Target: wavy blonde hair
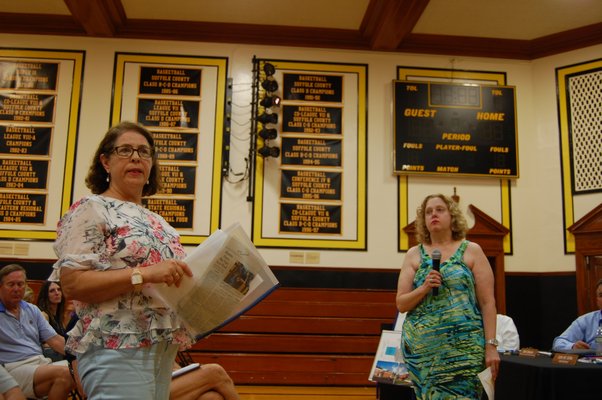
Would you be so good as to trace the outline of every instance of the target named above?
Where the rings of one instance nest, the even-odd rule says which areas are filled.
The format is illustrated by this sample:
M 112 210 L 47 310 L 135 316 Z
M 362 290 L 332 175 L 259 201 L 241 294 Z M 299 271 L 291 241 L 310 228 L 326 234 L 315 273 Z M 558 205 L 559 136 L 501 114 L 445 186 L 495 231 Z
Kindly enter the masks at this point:
M 433 198 L 440 198 L 446 204 L 451 216 L 451 224 L 452 238 L 455 240 L 460 240 L 465 238 L 468 227 L 466 219 L 455 201 L 449 197 L 442 194 L 431 194 L 425 198 L 417 209 L 417 214 L 415 222 L 416 232 L 416 238 L 419 243 L 431 244 L 431 238 L 430 233 L 426 227 L 425 216 L 425 208 L 428 201 Z

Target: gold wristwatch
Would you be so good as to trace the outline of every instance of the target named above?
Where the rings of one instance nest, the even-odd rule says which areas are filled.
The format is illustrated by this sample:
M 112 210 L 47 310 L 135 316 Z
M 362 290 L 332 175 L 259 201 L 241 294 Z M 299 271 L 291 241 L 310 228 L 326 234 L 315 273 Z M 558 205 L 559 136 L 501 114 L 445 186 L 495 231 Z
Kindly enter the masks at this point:
M 132 270 L 131 279 L 131 283 L 134 287 L 134 292 L 139 294 L 142 290 L 143 284 L 143 277 L 139 268 L 137 267 Z
M 494 339 L 488 339 L 486 342 L 486 344 L 492 345 L 496 347 L 497 348 L 499 344 L 497 340 L 498 339 L 492 338 Z

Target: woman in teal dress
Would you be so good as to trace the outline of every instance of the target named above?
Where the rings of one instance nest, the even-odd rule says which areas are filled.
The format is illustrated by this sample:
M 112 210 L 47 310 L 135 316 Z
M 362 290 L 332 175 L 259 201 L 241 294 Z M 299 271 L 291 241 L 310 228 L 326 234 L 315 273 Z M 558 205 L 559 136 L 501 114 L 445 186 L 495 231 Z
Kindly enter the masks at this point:
M 399 312 L 408 312 L 403 327 L 403 352 L 418 399 L 481 399 L 482 388 L 477 374 L 487 367 L 491 368 L 493 379 L 497 376 L 500 361 L 495 342 L 496 314 L 493 272 L 487 259 L 479 245 L 464 239 L 467 229 L 466 221 L 454 200 L 440 194 L 426 197 L 417 211 L 416 225 L 419 244 L 407 252 L 400 272 L 396 302 Z M 440 271 L 433 270 L 431 254 L 436 249 L 442 253 Z M 437 296 L 432 293 L 435 286 L 439 289 Z

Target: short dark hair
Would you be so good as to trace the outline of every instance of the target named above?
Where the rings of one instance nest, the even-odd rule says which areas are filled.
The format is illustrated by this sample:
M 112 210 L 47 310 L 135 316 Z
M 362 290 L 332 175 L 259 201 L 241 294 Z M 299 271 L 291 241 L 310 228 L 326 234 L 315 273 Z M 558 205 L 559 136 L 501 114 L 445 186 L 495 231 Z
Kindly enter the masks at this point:
M 95 194 L 100 194 L 106 191 L 110 185 L 107 181 L 107 172 L 103 166 L 99 156 L 104 155 L 109 158 L 117 140 L 124 132 L 133 131 L 138 133 L 145 137 L 154 153 L 152 160 L 152 164 L 148 183 L 144 185 L 142 196 L 149 196 L 153 195 L 159 191 L 161 187 L 160 171 L 159 169 L 153 136 L 147 129 L 140 125 L 132 122 L 124 121 L 109 129 L 100 143 L 95 153 L 85 181 L 87 187 Z
M 5 276 L 16 271 L 20 271 L 24 273 L 23 274 L 25 278 L 26 281 L 27 279 L 26 270 L 21 265 L 17 264 L 9 264 L 0 269 L 0 284 L 3 284 L 3 280 Z

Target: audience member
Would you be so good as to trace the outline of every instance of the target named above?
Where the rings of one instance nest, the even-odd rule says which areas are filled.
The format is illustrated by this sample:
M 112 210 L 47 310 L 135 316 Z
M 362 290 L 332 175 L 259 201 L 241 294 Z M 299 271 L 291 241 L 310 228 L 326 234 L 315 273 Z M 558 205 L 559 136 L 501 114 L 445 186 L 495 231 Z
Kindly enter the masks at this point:
M 516 327 L 512 318 L 506 315 L 501 314 L 497 314 L 496 333 L 496 338 L 498 342 L 498 351 L 510 351 L 519 350 L 520 346 L 520 341 L 518 332 Z
M 41 287 L 38 294 L 37 303 L 38 308 L 42 311 L 43 316 L 48 320 L 50 324 L 55 330 L 59 334 L 66 337 L 64 316 L 65 310 L 65 300 L 62 294 L 62 290 L 59 282 L 45 281 Z
M 10 374 L 6 370 L 3 366 L 0 366 L 0 400 L 25 400 L 25 397 L 18 384 Z
M 438 194 L 425 197 L 418 209 L 415 222 L 419 244 L 409 249 L 405 256 L 399 277 L 396 304 L 400 312 L 408 312 L 403 324 L 403 351 L 417 399 L 469 398 L 474 399 L 481 397 L 482 387 L 477 373 L 490 366 L 493 379 L 497 376 L 500 360 L 497 350 L 496 329 L 496 314 L 493 271 L 480 246 L 465 239 L 467 223 L 456 203 L 449 197 Z M 435 249 L 440 250 L 440 270 L 433 268 L 432 254 Z M 434 293 L 433 288 L 438 288 L 438 294 Z
M 160 284 L 179 287 L 184 275 L 193 276 L 188 265 L 182 261 L 186 254 L 175 229 L 160 216 L 145 207 L 141 198 L 157 193 L 161 184 L 160 171 L 152 134 L 142 126 L 131 122 L 122 122 L 108 130 L 98 145 L 86 178 L 86 184 L 93 194 L 78 200 L 59 221 L 54 249 L 58 257 L 51 280 L 60 280 L 64 295 L 73 300 L 79 320 L 69 332 L 66 349 L 77 356 L 79 375 L 88 398 L 143 398 L 168 399 L 172 368 L 177 351 L 188 347 L 194 339 L 173 310 L 167 308 L 161 300 L 142 290 L 145 286 Z
M 223 368 L 217 364 L 202 364 L 199 369 L 195 369 L 173 378 L 170 387 L 170 394 L 169 398 L 172 400 L 239 400 L 240 398 L 235 389 L 233 381 Z
M 568 328 L 559 336 L 554 339 L 552 349 L 559 352 L 575 349 L 592 349 L 597 350 L 595 341 L 596 337 L 596 332 L 602 320 L 602 278 L 597 282 L 596 289 L 596 295 L 598 310 L 587 313 L 574 320 Z
M 67 339 L 64 318 L 65 299 L 62 295 L 62 291 L 59 282 L 45 281 L 43 285 L 41 286 L 38 294 L 37 303 L 38 308 L 41 310 L 42 314 L 48 321 L 57 333 Z M 44 346 L 43 349 L 44 355 L 54 361 L 59 361 L 65 358 L 63 356 L 52 349 L 48 346 Z
M 26 284 L 26 273 L 24 268 L 16 264 L 10 264 L 0 269 L 0 344 L 0 361 L 17 382 L 27 398 L 42 398 L 47 397 L 48 400 L 64 400 L 75 386 L 67 365 L 51 365 L 51 360 L 43 356 L 40 340 L 58 352 L 64 354 L 65 339 L 57 334 L 36 306 L 23 301 Z
M 35 302 L 35 294 L 32 288 L 28 285 L 27 284 L 24 293 L 23 300 L 29 303 L 34 304 Z

